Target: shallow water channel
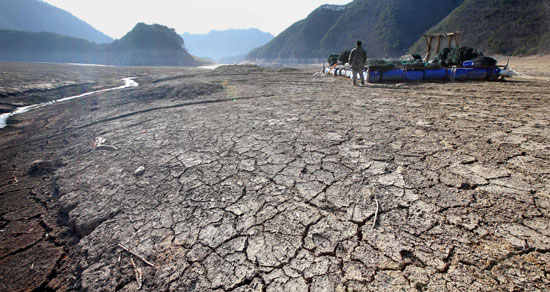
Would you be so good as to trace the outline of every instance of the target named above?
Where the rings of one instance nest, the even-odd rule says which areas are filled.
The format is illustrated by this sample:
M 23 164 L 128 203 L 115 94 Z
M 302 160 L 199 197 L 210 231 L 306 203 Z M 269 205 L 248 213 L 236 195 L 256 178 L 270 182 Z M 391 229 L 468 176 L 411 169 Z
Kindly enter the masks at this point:
M 104 89 L 90 92 L 74 96 L 65 97 L 51 101 L 46 102 L 27 106 L 17 108 L 17 109 L 11 112 L 0 115 L 0 129 L 7 126 L 7 120 L 11 117 L 15 115 L 25 113 L 30 111 L 36 109 L 51 105 L 70 100 L 87 96 L 94 94 L 99 93 L 132 87 L 135 87 L 139 85 L 135 80 L 138 77 L 128 77 L 121 80 L 125 83 L 122 85 L 117 87 Z

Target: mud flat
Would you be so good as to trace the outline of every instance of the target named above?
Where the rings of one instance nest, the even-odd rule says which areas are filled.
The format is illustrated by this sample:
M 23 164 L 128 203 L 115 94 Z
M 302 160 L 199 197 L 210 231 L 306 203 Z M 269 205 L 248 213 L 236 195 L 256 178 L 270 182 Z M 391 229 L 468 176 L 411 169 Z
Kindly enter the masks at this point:
M 466 291 L 510 290 L 542 291 L 550 285 L 550 129 L 550 83 L 542 69 L 522 70 L 534 78 L 500 82 L 381 84 L 353 88 L 346 79 L 313 75 L 318 68 L 263 68 L 248 66 L 227 66 L 212 70 L 181 68 L 84 68 L 71 70 L 93 70 L 93 87 L 110 87 L 124 77 L 139 76 L 140 87 L 103 93 L 14 116 L 0 134 L 0 288 L 7 291 L 57 290 L 106 291 L 240 291 Z M 0 63 L 3 80 L 19 80 L 14 74 L 28 75 L 38 69 L 28 65 L 23 73 Z M 8 89 L 5 95 L 11 106 L 18 96 L 30 103 L 33 97 L 19 95 L 26 90 Z M 69 65 L 48 65 L 51 74 L 65 75 Z M 59 98 L 58 87 L 41 91 L 44 98 Z M 45 74 L 35 74 L 27 84 L 41 84 Z M 550 65 L 550 57 L 540 57 L 542 61 Z M 20 88 L 9 82 L 2 87 Z M 73 80 L 60 77 L 60 84 Z

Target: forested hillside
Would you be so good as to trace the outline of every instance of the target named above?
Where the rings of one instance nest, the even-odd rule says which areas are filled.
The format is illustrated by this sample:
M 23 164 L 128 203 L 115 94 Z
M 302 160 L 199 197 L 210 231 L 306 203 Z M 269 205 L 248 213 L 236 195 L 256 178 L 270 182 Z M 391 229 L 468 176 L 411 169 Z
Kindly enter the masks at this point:
M 112 65 L 145 66 L 193 66 L 201 63 L 183 49 L 183 40 L 174 30 L 161 25 L 147 25 L 140 22 L 124 37 L 109 44 L 96 44 L 82 39 L 44 32 L 37 33 L 31 32 L 0 30 L 0 61 L 35 61 L 77 63 L 88 63 Z
M 48 32 L 85 39 L 91 42 L 100 43 L 108 43 L 112 41 L 110 37 L 97 30 L 87 23 L 66 11 L 39 0 L 0 0 L 0 29 L 36 32 Z
M 455 31 L 463 31 L 463 45 L 470 46 L 491 54 L 511 54 L 528 55 L 550 52 L 550 0 L 466 0 L 446 18 L 427 32 L 432 33 L 437 33 Z M 424 39 L 419 39 L 411 49 L 411 52 L 419 52 L 425 50 L 425 43 Z
M 283 63 L 308 62 L 325 59 L 328 54 L 352 48 L 357 40 L 363 40 L 370 57 L 393 57 L 406 53 L 407 49 L 417 40 L 420 35 L 438 23 L 463 2 L 460 0 L 413 0 L 356 0 L 348 4 L 343 6 L 329 5 L 324 5 L 315 10 L 305 19 L 297 22 L 264 46 L 252 51 L 247 57 L 249 60 L 282 62 Z

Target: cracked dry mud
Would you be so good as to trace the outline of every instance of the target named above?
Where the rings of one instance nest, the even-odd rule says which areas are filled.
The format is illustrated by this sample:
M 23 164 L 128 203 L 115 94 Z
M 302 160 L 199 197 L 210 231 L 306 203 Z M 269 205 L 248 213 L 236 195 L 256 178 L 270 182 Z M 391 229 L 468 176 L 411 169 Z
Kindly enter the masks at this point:
M 142 291 L 543 291 L 550 286 L 550 139 L 550 83 L 540 79 L 503 82 L 382 84 L 351 88 L 349 80 L 312 75 L 316 69 L 222 67 L 212 71 L 189 69 L 151 71 L 137 88 L 97 95 L 20 115 L 2 132 L 3 172 L 8 169 L 22 177 L 17 184 L 6 174 L 2 182 L 2 203 L 15 205 L 17 193 L 29 201 L 2 213 L 3 239 L 9 232 L 18 232 L 21 219 L 47 235 L 32 232 L 8 239 L 26 248 L 0 249 L 0 267 L 18 257 L 37 251 L 54 261 L 43 265 L 48 274 L 35 284 L 44 289 L 94 291 L 138 291 L 138 283 L 128 253 L 117 246 L 121 244 L 154 264 L 153 268 L 133 256 L 137 268 L 143 272 Z M 56 171 L 35 178 L 21 174 L 37 158 L 55 161 Z M 99 135 L 119 150 L 92 148 L 92 143 Z M 5 277 L 0 279 L 4 287 L 16 287 L 23 282 Z M 41 209 L 27 214 L 21 210 L 38 201 Z M 31 192 L 31 199 L 22 195 Z

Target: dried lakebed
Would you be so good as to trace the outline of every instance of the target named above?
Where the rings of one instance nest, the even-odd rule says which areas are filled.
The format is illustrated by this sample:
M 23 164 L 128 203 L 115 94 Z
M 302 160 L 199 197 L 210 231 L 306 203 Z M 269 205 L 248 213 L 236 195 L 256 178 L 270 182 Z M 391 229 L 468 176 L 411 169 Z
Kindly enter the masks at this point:
M 43 269 L 45 274 L 32 283 L 42 289 L 96 291 L 180 291 L 460 291 L 514 290 L 541 291 L 550 285 L 549 157 L 550 94 L 547 81 L 387 84 L 351 87 L 348 80 L 314 75 L 314 69 L 231 67 L 213 70 L 179 69 L 143 69 L 139 87 L 99 94 L 19 115 L 2 132 L 1 205 L 2 244 L 0 285 L 15 291 L 27 291 L 28 279 Z M 98 136 L 115 148 L 97 146 Z M 30 164 L 40 158 L 46 167 Z M 42 257 L 25 262 L 38 252 Z

